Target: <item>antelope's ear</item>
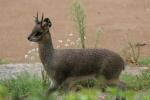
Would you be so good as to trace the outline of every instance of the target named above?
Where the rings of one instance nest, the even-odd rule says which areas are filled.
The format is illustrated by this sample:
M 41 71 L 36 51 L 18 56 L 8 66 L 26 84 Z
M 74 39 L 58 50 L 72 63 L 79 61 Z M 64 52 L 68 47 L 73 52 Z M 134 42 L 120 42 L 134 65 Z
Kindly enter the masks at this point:
M 49 18 L 45 18 L 43 22 L 44 27 L 46 27 L 50 28 L 52 25 L 52 24 Z

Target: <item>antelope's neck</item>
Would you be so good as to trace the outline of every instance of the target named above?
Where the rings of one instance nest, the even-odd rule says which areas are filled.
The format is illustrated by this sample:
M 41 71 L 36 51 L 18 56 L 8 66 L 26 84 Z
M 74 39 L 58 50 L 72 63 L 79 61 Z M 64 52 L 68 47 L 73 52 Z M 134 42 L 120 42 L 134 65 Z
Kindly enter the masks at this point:
M 46 34 L 41 41 L 40 40 L 38 47 L 39 45 L 39 54 L 42 64 L 43 62 L 43 64 L 45 68 L 48 64 L 49 66 L 49 64 L 52 59 L 53 51 L 54 51 L 51 37 L 50 33 L 48 34 Z

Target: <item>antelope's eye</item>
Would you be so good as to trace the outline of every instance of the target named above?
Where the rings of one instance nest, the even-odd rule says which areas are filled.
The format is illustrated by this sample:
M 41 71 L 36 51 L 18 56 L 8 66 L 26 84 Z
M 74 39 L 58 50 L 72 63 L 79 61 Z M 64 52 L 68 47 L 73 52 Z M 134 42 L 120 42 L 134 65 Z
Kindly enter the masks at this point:
M 41 36 L 42 34 L 42 32 L 38 32 L 34 35 L 37 36 Z

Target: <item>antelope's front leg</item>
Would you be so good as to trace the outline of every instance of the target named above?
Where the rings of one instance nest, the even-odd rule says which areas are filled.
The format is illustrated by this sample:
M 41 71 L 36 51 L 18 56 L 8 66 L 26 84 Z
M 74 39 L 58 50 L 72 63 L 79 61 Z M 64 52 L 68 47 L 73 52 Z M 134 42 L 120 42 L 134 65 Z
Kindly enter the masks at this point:
M 52 82 L 49 87 L 47 92 L 46 95 L 49 95 L 53 92 L 57 90 L 59 86 L 57 82 L 53 81 Z

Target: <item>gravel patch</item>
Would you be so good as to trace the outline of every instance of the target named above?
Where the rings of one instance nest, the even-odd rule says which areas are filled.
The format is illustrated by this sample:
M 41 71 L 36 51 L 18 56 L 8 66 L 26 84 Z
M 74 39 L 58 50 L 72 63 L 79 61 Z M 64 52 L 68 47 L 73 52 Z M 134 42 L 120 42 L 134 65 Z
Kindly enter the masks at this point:
M 140 67 L 140 66 L 137 67 L 133 66 L 135 67 L 126 66 L 124 72 L 123 70 L 122 74 L 126 74 L 135 75 L 133 76 L 138 75 L 139 75 L 144 71 L 148 70 L 150 68 L 146 67 L 142 67 L 144 66 Z
M 0 79 L 9 78 L 10 77 L 14 77 L 19 74 L 26 72 L 36 75 L 41 75 L 41 69 L 43 69 L 42 64 L 38 63 L 34 64 L 6 64 L 0 65 Z
M 36 63 L 34 64 L 8 64 L 0 65 L 0 79 L 11 77 L 15 77 L 17 75 L 21 73 L 26 72 L 36 75 L 39 75 L 40 77 L 41 73 L 41 69 L 43 69 L 43 68 L 41 63 Z M 146 70 L 149 68 L 145 67 L 132 67 L 126 66 L 125 70 L 121 73 L 123 74 L 127 73 L 125 74 L 137 75 L 142 74 L 140 73 L 144 70 Z

